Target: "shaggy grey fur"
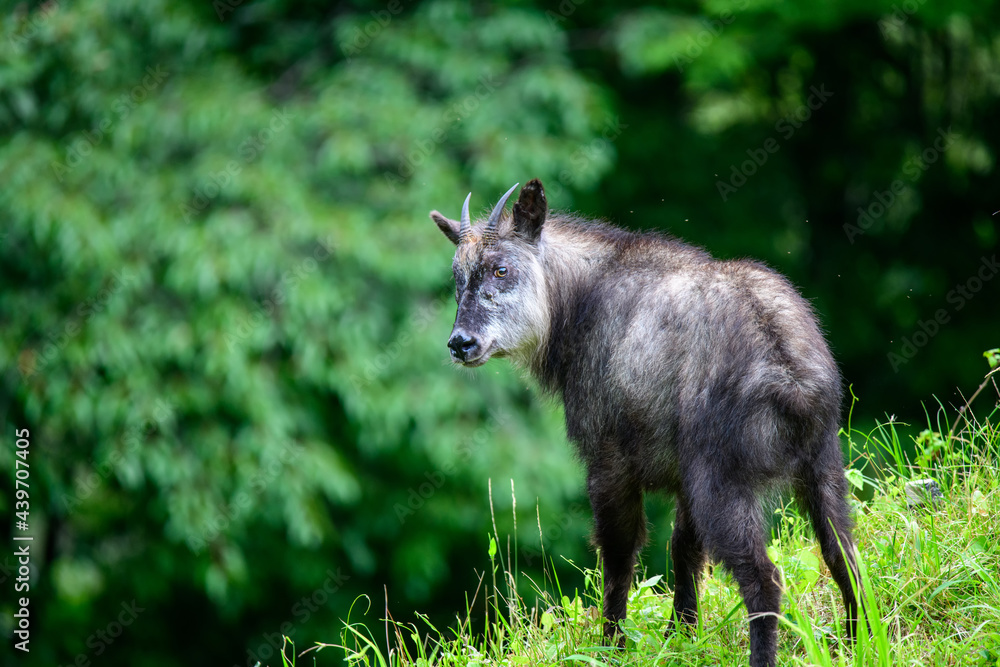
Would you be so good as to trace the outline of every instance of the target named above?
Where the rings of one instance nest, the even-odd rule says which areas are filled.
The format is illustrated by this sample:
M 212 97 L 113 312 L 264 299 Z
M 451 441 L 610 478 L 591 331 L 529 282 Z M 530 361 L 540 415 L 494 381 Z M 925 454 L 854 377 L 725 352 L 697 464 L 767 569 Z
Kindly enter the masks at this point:
M 810 306 L 784 277 L 754 261 L 716 261 L 703 251 L 662 235 L 633 233 L 597 222 L 549 213 L 542 184 L 534 179 L 522 189 L 510 215 L 502 215 L 503 199 L 487 221 L 473 226 L 431 212 L 431 217 L 457 247 L 453 265 L 458 309 L 449 347 L 456 363 L 478 367 L 494 356 L 508 356 L 564 401 L 568 435 L 586 464 L 588 489 L 595 520 L 595 538 L 603 561 L 605 632 L 612 639 L 625 612 L 635 559 L 647 536 L 642 494 L 661 489 L 676 496 L 676 518 L 672 541 L 676 619 L 687 624 L 696 620 L 698 579 L 707 556 L 723 564 L 735 575 L 750 616 L 751 666 L 775 665 L 777 617 L 781 592 L 778 572 L 767 556 L 761 496 L 789 485 L 811 519 L 831 573 L 841 589 L 852 635 L 858 610 L 849 571 L 856 569 L 838 428 L 842 380 Z

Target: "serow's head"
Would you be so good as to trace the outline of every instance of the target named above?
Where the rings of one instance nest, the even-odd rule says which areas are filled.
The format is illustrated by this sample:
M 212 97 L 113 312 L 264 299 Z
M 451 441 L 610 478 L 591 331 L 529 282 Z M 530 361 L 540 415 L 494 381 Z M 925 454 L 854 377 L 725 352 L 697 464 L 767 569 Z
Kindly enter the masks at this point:
M 452 267 L 456 284 L 457 315 L 448 344 L 452 360 L 469 367 L 481 366 L 493 356 L 511 356 L 517 360 L 526 359 L 540 345 L 548 326 L 548 311 L 544 277 L 539 259 L 542 229 L 547 215 L 547 205 L 541 181 L 534 179 L 522 188 L 511 215 L 505 215 L 504 207 L 516 184 L 500 199 L 486 220 L 472 223 L 469 213 L 470 193 L 464 202 L 460 220 L 454 221 L 433 210 L 430 216 L 449 240 L 457 246 Z

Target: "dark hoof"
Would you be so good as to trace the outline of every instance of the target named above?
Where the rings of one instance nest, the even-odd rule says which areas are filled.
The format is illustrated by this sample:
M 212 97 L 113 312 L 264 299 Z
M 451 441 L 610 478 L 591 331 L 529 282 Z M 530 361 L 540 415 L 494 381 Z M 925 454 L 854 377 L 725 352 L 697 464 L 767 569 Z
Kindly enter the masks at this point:
M 667 627 L 664 635 L 667 639 L 681 631 L 690 634 L 695 630 L 697 623 L 697 616 L 694 614 L 682 614 L 678 622 L 676 615 L 668 620 Z
M 617 622 L 605 621 L 603 634 L 605 646 L 615 646 L 620 650 L 625 648 L 626 641 L 626 637 L 621 631 Z

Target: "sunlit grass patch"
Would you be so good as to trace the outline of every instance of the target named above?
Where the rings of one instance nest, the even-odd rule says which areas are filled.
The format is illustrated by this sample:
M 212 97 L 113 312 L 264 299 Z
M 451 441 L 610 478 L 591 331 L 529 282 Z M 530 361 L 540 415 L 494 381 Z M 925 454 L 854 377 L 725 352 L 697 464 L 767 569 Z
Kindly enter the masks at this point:
M 897 423 L 892 418 L 865 433 L 848 426 L 843 432 L 853 458 L 852 488 L 868 500 L 855 500 L 856 536 L 867 617 L 860 620 L 857 642 L 847 636 L 841 596 L 830 577 L 808 523 L 791 504 L 780 506 L 768 553 L 781 570 L 784 586 L 779 633 L 779 664 L 863 667 L 897 665 L 1000 665 L 1000 407 L 995 368 L 957 416 L 942 409 L 927 418 L 927 428 L 915 440 L 917 455 L 907 458 Z M 661 574 L 638 576 L 629 598 L 627 619 L 620 624 L 627 641 L 623 652 L 603 645 L 600 571 L 576 566 L 583 576 L 583 590 L 564 591 L 549 553 L 543 582 L 527 582 L 516 568 L 517 547 L 500 539 L 494 525 L 483 561 L 490 563 L 477 590 L 470 593 L 465 614 L 450 628 L 435 628 L 425 616 L 420 623 L 395 622 L 387 609 L 377 615 L 371 600 L 359 600 L 335 644 L 319 644 L 311 650 L 335 648 L 347 664 L 391 666 L 630 665 L 740 665 L 749 661 L 747 614 L 733 580 L 722 568 L 710 567 L 701 581 L 698 626 L 669 633 L 673 597 Z M 914 480 L 934 480 L 941 497 L 913 494 Z M 973 402 L 978 396 L 980 417 L 976 417 Z M 530 583 L 531 595 L 519 594 Z

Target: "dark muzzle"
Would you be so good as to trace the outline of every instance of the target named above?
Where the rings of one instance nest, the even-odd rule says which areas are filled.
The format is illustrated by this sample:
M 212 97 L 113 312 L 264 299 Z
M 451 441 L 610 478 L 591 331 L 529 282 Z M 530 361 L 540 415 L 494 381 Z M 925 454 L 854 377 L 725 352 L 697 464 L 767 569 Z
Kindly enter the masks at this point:
M 474 357 L 480 346 L 478 340 L 474 337 L 469 335 L 462 330 L 454 331 L 447 344 L 451 352 L 453 359 L 464 362 Z

